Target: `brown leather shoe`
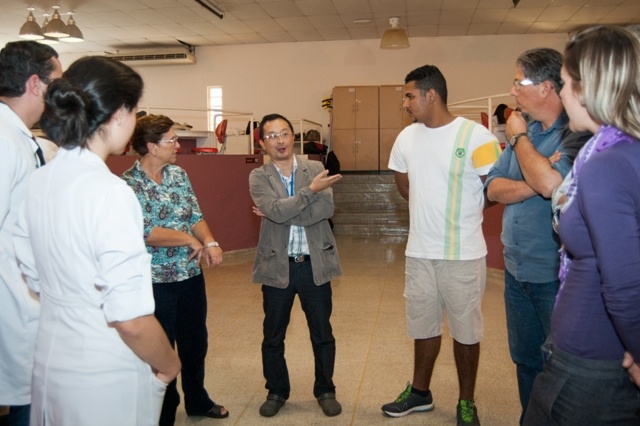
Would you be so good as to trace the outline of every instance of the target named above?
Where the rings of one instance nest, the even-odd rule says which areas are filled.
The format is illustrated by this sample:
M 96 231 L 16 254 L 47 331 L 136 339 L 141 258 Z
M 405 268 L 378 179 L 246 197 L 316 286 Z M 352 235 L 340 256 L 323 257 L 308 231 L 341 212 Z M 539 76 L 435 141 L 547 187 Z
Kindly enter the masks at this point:
M 326 393 L 319 396 L 317 400 L 323 411 L 326 416 L 334 416 L 338 415 L 342 412 L 342 408 L 339 402 L 336 400 L 335 393 Z

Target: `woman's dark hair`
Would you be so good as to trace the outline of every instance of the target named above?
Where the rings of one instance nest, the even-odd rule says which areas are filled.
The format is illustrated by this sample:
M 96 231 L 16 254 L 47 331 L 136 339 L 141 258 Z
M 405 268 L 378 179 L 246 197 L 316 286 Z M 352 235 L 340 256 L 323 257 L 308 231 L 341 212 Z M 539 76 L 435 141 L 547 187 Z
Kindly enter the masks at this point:
M 28 79 L 33 75 L 38 75 L 41 81 L 48 85 L 51 81 L 50 78 L 56 64 L 50 59 L 59 57 L 57 52 L 49 46 L 33 41 L 17 41 L 8 43 L 5 46 L 0 52 L 0 96 L 12 97 L 18 97 L 23 95 L 26 89 L 25 85 Z
M 509 107 L 505 104 L 500 103 L 496 108 L 493 115 L 497 117 L 497 123 L 500 124 L 506 124 L 505 110 Z
M 132 146 L 135 151 L 142 156 L 146 155 L 148 153 L 147 142 L 156 143 L 168 132 L 174 124 L 172 120 L 166 116 L 162 115 L 152 115 L 146 115 L 138 119 L 132 139 Z
M 288 125 L 292 133 L 294 132 L 292 123 L 285 117 L 279 114 L 275 113 L 271 114 L 269 114 L 264 116 L 261 121 L 259 127 L 259 135 L 261 140 L 265 139 L 264 138 L 264 127 L 266 123 L 277 120 L 278 119 L 284 120 Z
M 123 106 L 131 112 L 136 106 L 142 95 L 143 81 L 139 74 L 128 66 L 112 59 L 98 56 L 88 56 L 77 60 L 63 74 L 62 78 L 57 79 L 50 84 L 45 96 L 45 109 L 40 121 L 41 128 L 58 146 L 70 149 L 78 146 L 85 147 L 89 138 L 105 123 L 110 120 L 114 113 Z

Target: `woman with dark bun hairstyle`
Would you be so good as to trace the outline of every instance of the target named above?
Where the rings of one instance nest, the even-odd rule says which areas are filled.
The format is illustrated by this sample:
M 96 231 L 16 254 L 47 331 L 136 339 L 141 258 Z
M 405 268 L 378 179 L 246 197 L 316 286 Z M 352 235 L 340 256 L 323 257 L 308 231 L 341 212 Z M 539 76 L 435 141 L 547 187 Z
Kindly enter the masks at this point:
M 140 206 L 133 192 L 124 181 L 111 173 L 104 162 L 109 154 L 122 154 L 135 127 L 137 106 L 144 86 L 141 77 L 126 65 L 104 57 L 85 57 L 73 63 L 61 78 L 50 84 L 45 99 L 45 111 L 41 120 L 42 130 L 61 147 L 52 161 L 33 173 L 14 237 L 17 254 L 30 288 L 41 296 L 41 310 L 32 383 L 31 425 L 115 425 L 122 426 L 157 425 L 166 385 L 178 375 L 180 363 L 155 317 L 151 279 L 150 258 L 142 238 L 143 221 Z

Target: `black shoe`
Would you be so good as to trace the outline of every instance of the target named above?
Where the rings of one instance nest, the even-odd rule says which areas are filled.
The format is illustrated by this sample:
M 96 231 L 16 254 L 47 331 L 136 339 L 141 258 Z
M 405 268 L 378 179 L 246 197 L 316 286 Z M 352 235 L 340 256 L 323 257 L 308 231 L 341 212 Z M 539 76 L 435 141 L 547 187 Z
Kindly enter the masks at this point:
M 259 411 L 261 416 L 266 417 L 272 417 L 276 415 L 279 411 L 281 407 L 285 404 L 285 398 L 275 394 L 269 394 L 265 402 L 261 406 Z
M 472 425 L 473 426 L 480 426 L 480 424 L 475 403 L 473 400 L 459 400 L 456 411 L 457 411 L 457 425 L 460 426 Z
M 413 387 L 409 381 L 406 388 L 398 397 L 394 402 L 383 405 L 382 410 L 385 414 L 391 417 L 401 417 L 414 412 L 424 412 L 433 410 L 434 406 L 433 400 L 430 390 L 426 398 L 411 392 Z
M 224 408 L 224 406 L 218 405 L 214 403 L 214 405 L 206 414 L 205 412 L 204 416 L 207 417 L 219 419 L 227 418 L 229 415 L 229 411 Z M 224 409 L 224 414 L 223 412 Z
M 319 396 L 317 400 L 323 411 L 326 416 L 335 416 L 340 414 L 342 410 L 340 403 L 335 399 L 335 393 L 326 393 Z

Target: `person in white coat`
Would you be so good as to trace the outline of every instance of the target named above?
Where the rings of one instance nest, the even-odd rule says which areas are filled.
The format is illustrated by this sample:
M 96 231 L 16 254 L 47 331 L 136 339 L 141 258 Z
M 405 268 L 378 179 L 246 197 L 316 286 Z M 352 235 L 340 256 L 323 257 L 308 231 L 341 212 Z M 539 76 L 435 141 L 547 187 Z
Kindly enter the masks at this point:
M 128 66 L 105 57 L 89 56 L 75 61 L 61 78 L 51 83 L 45 97 L 45 110 L 41 119 L 41 127 L 60 147 L 54 159 L 32 175 L 14 233 L 14 242 L 18 259 L 29 286 L 41 298 L 41 318 L 36 343 L 32 384 L 31 425 L 106 425 L 130 426 L 157 425 L 166 385 L 176 377 L 180 369 L 180 363 L 155 317 L 151 279 L 150 258 L 142 238 L 142 212 L 134 193 L 122 180 L 110 172 L 105 162 L 108 155 L 122 153 L 135 127 L 137 106 L 144 86 L 141 77 Z
M 8 42 L 0 52 L 0 233 L 0 405 L 9 407 L 8 426 L 27 426 L 29 422 L 33 357 L 39 313 L 39 303 L 36 295 L 30 292 L 19 270 L 12 241 L 12 236 L 19 209 L 24 197 L 29 176 L 45 161 L 46 156 L 38 155 L 39 144 L 30 129 L 39 120 L 44 108 L 44 94 L 49 83 L 63 74 L 57 52 L 49 46 L 31 41 Z

